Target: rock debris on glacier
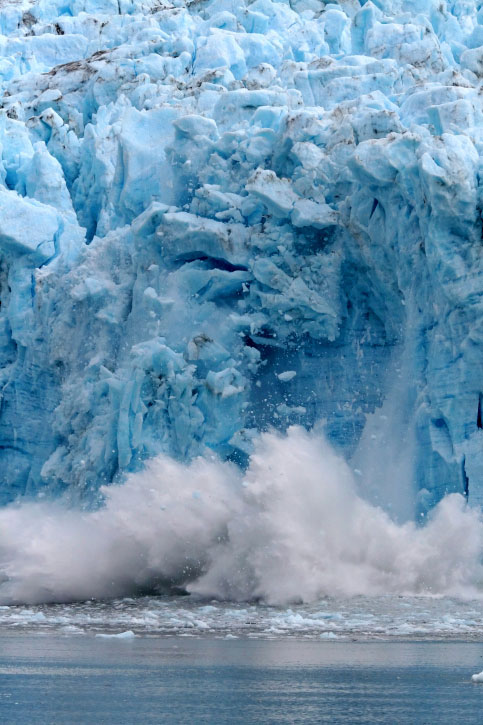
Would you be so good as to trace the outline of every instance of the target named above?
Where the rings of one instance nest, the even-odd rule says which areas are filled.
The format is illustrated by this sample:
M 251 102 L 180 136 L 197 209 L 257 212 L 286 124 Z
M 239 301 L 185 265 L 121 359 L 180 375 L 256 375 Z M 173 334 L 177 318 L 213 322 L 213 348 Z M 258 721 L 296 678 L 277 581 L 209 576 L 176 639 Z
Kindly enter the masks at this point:
M 322 424 L 330 440 L 377 486 L 378 474 L 396 464 L 417 489 L 421 513 L 449 491 L 469 492 L 471 502 L 483 502 L 482 390 L 483 382 L 483 290 L 480 161 L 482 154 L 483 11 L 475 0 L 290 1 L 168 0 L 5 0 L 0 7 L 0 74 L 3 94 L 0 121 L 0 499 L 70 490 L 74 499 L 90 502 L 97 489 L 161 451 L 186 460 L 208 449 L 243 464 L 260 428 Z

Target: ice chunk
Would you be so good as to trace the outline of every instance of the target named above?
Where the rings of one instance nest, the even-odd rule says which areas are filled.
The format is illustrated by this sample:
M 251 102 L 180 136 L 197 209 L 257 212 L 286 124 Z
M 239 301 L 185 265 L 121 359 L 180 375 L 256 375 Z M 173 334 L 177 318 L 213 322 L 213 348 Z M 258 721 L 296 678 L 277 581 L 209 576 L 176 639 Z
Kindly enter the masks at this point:
M 278 379 L 282 382 L 288 382 L 294 378 L 297 374 L 297 372 L 293 370 L 288 370 L 277 374 Z
M 53 256 L 55 252 L 55 238 L 59 228 L 59 220 L 55 209 L 35 201 L 31 201 L 21 197 L 14 192 L 0 188 L 0 247 L 6 256 L 33 255 L 38 263 L 44 262 Z
M 287 217 L 290 213 L 299 197 L 293 190 L 290 183 L 287 179 L 280 179 L 274 172 L 269 170 L 257 169 L 253 176 L 249 178 L 246 185 L 246 189 L 261 199 L 272 213 L 279 217 Z
M 291 216 L 291 220 L 295 227 L 306 227 L 310 226 L 319 229 L 323 229 L 335 225 L 338 219 L 337 213 L 326 204 L 322 204 L 314 202 L 308 199 L 304 199 L 295 201 Z

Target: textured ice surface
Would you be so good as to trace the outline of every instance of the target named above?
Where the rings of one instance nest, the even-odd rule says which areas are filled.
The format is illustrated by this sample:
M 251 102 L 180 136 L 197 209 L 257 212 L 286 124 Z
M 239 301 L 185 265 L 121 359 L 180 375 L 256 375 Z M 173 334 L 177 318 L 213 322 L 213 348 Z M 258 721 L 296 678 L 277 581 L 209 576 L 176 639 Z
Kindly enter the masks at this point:
M 413 490 L 422 513 L 448 492 L 468 492 L 471 503 L 483 502 L 482 392 L 483 368 L 481 165 L 482 136 L 483 12 L 475 0 L 292 2 L 212 0 L 208 2 L 153 0 L 23 0 L 0 5 L 0 74 L 3 96 L 0 117 L 0 501 L 44 493 L 56 495 L 68 489 L 74 500 L 91 501 L 98 488 L 161 452 L 186 460 L 207 451 L 244 463 L 260 428 L 319 424 L 365 480 L 404 516 L 412 513 Z

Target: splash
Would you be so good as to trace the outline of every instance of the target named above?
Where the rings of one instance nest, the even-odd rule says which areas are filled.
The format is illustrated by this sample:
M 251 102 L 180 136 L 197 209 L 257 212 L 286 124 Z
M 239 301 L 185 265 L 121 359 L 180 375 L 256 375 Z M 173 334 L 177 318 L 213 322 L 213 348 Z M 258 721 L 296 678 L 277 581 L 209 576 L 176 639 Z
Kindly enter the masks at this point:
M 231 464 L 200 458 L 187 466 L 162 455 L 148 462 L 143 472 L 130 475 L 123 485 L 103 488 L 107 503 L 101 510 L 90 513 L 68 510 L 54 504 L 28 503 L 0 510 L 0 602 L 8 604 L 82 600 L 120 596 L 145 591 L 164 591 L 177 585 L 200 595 L 233 600 L 262 600 L 268 603 L 309 602 L 326 595 L 424 594 L 429 595 L 478 596 L 478 582 L 482 581 L 483 522 L 478 511 L 468 508 L 462 496 L 453 494 L 442 500 L 424 528 L 411 522 L 399 525 L 358 494 L 350 469 L 325 440 L 294 426 L 286 436 L 273 433 L 262 434 L 245 476 Z

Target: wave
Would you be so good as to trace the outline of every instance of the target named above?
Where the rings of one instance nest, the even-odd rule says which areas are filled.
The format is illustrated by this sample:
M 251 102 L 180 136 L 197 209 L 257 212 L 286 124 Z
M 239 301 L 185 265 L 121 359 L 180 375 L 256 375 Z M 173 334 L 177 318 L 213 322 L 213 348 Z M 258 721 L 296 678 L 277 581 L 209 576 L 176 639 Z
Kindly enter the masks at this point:
M 235 466 L 206 456 L 185 465 L 163 455 L 148 461 L 144 471 L 129 475 L 124 484 L 104 487 L 105 505 L 96 512 L 71 511 L 57 503 L 29 502 L 0 509 L 0 600 L 2 604 L 56 602 L 111 598 L 180 587 L 199 595 L 226 600 L 259 600 L 272 604 L 313 601 L 324 596 L 399 594 L 448 595 L 469 598 L 479 596 L 482 578 L 483 522 L 479 510 L 471 509 L 460 494 L 447 495 L 434 510 L 425 525 L 397 524 L 381 509 L 365 501 L 358 491 L 350 468 L 324 438 L 294 426 L 286 434 L 262 433 L 245 473 Z

